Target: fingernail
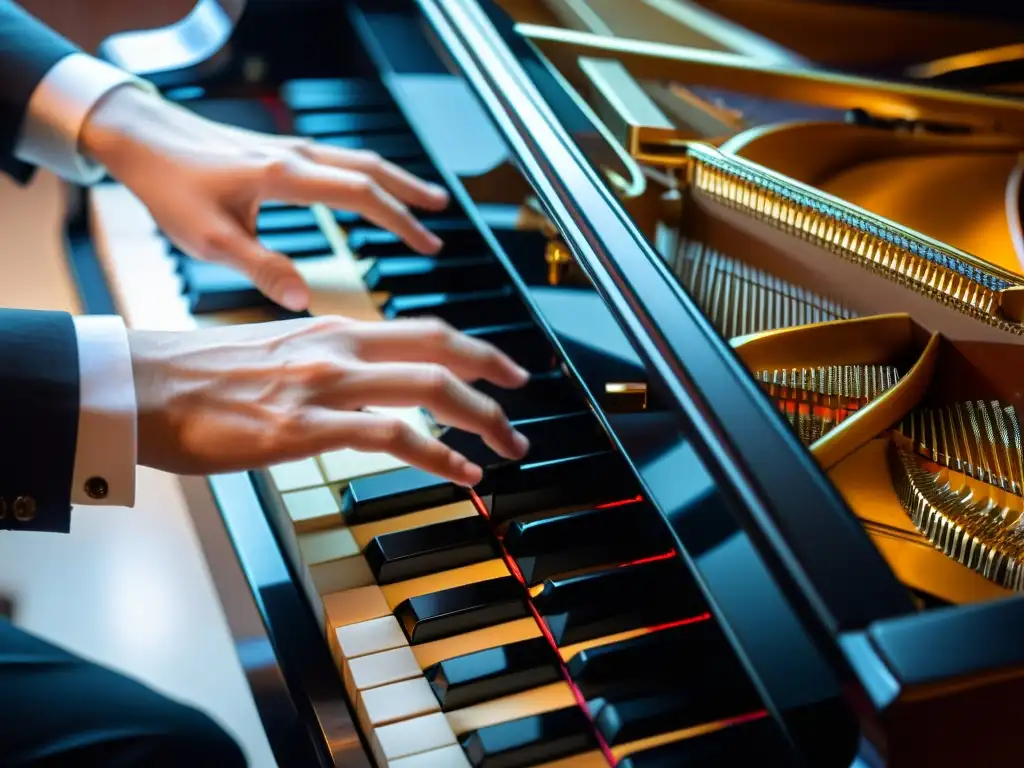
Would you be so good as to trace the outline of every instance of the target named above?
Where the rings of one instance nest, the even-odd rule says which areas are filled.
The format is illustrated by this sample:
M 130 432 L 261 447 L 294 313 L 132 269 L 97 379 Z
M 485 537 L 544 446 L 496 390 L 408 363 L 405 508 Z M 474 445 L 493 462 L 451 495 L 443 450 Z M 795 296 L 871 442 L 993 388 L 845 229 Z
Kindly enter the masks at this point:
M 512 438 L 513 445 L 519 457 L 525 456 L 530 447 L 529 440 L 521 433 L 513 429 Z
M 482 468 L 477 465 L 466 461 L 465 465 L 459 473 L 462 478 L 464 483 L 468 487 L 476 486 L 482 479 L 483 472 Z
M 427 231 L 427 238 L 428 248 L 431 253 L 435 253 L 439 251 L 443 245 L 443 241 L 438 236 L 431 232 Z
M 521 384 L 525 384 L 529 379 L 531 375 L 529 371 L 521 366 L 515 365 L 516 375 L 518 380 Z
M 307 308 L 308 302 L 308 293 L 303 287 L 297 286 L 292 286 L 287 288 L 283 291 L 281 303 L 287 309 L 294 312 L 298 312 Z

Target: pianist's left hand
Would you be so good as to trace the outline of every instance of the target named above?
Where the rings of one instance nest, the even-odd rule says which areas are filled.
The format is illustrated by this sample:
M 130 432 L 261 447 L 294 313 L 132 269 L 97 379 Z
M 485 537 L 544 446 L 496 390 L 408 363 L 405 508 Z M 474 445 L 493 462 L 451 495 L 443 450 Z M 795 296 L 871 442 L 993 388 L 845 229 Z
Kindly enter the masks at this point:
M 246 273 L 266 296 L 295 312 L 306 308 L 310 292 L 289 258 L 262 247 L 254 235 L 256 213 L 262 200 L 276 200 L 296 204 L 324 203 L 332 208 L 357 211 L 372 222 L 397 234 L 414 250 L 427 254 L 437 252 L 442 242 L 417 221 L 409 207 L 440 211 L 448 204 L 446 191 L 419 179 L 370 152 L 335 148 L 296 138 L 265 135 L 216 123 L 139 88 L 119 88 L 111 92 L 92 112 L 80 135 L 81 149 L 102 164 L 146 205 L 163 231 L 184 251 L 197 258 L 228 264 Z

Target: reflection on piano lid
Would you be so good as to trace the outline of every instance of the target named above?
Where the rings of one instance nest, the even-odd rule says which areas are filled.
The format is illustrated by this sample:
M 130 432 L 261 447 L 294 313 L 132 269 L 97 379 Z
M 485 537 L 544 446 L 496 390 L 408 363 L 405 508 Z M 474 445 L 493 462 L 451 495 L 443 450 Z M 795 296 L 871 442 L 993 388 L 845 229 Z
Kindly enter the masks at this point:
M 954 57 L 1015 42 L 1014 25 L 819 3 L 635 0 L 530 0 L 470 0 L 353 0 L 349 3 L 250 4 L 223 54 L 201 75 L 190 69 L 153 74 L 180 103 L 227 122 L 376 151 L 400 167 L 449 186 L 454 205 L 423 219 L 447 244 L 428 259 L 354 213 L 268 202 L 257 218 L 257 236 L 290 256 L 315 289 L 311 315 L 339 313 L 375 320 L 434 315 L 505 350 L 532 373 L 521 391 L 476 385 L 499 402 L 535 446 L 523 462 L 502 462 L 478 440 L 411 408 L 393 415 L 479 458 L 486 476 L 472 493 L 380 454 L 338 450 L 239 477 L 210 479 L 261 614 L 240 625 L 264 627 L 279 675 L 262 675 L 253 687 L 282 764 L 417 766 L 644 767 L 761 762 L 772 765 L 961 765 L 1005 759 L 1016 743 L 1005 716 L 1021 692 L 1020 610 L 1024 498 L 1017 378 L 1024 369 L 1024 279 L 1018 198 L 1024 111 L 1001 80 L 981 96 L 891 78 L 965 68 Z M 186 328 L 287 317 L 240 274 L 198 263 L 175 250 L 128 191 L 109 180 L 89 193 L 90 238 L 116 303 L 133 327 Z

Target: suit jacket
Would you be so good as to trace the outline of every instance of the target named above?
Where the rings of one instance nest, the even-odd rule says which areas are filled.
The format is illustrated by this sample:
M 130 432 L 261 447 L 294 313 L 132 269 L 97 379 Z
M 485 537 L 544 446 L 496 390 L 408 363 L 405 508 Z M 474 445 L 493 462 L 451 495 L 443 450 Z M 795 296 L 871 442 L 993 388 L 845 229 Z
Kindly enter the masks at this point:
M 68 313 L 0 309 L 0 528 L 67 532 L 70 526 L 70 503 L 78 425 L 79 395 L 79 373 L 77 340 L 73 321 Z M 30 179 L 33 168 L 13 157 L 31 94 L 49 70 L 63 58 L 79 49 L 8 0 L 0 0 L 0 170 L 22 183 Z
M 10 0 L 0 0 L 0 170 L 22 184 L 30 179 L 34 168 L 16 159 L 14 153 L 30 97 L 37 86 L 49 70 L 64 57 L 79 51 L 77 47 L 33 17 Z

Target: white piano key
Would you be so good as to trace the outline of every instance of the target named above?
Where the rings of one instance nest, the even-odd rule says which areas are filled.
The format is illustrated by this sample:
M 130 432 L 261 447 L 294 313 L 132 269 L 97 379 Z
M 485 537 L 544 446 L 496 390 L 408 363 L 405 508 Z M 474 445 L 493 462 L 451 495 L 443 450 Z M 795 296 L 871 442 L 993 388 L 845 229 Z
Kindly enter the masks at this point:
M 337 638 L 339 646 L 347 659 L 351 660 L 364 656 L 407 646 L 408 642 L 397 620 L 392 614 L 385 617 L 343 627 L 337 630 Z
M 157 227 L 151 214 L 142 202 L 124 185 L 108 182 L 93 186 L 89 191 L 89 212 L 94 226 L 98 225 L 111 234 L 124 235 L 149 235 L 157 233 Z
M 282 494 L 282 499 L 290 517 L 295 525 L 296 531 L 301 532 L 317 530 L 341 523 L 340 503 L 330 488 L 324 487 L 315 488 Z
M 405 757 L 422 753 L 456 744 L 455 736 L 444 715 L 439 712 L 373 729 L 373 740 L 377 749 L 378 762 L 382 765 L 390 766 L 392 761 Z
M 269 472 L 278 490 L 283 492 L 313 487 L 323 485 L 325 481 L 315 457 L 302 460 L 284 463 L 270 467 Z
M 409 646 L 405 646 L 349 660 L 349 667 L 352 681 L 356 690 L 363 690 L 413 678 L 422 677 L 422 672 Z
M 470 768 L 470 763 L 460 745 L 454 745 L 399 759 L 391 762 L 389 768 Z M 603 762 L 601 768 L 606 768 L 607 763 Z M 582 768 L 590 768 L 589 765 Z
M 334 644 L 336 645 L 337 630 L 343 627 L 391 615 L 391 611 L 379 587 L 369 586 L 324 595 L 323 600 L 327 622 L 330 630 L 330 637 L 334 638 Z
M 390 455 L 382 453 L 365 453 L 350 449 L 343 449 L 323 454 L 319 457 L 329 483 L 347 483 L 357 478 L 377 474 L 407 466 L 405 462 Z
M 371 585 L 375 584 L 375 578 L 367 560 L 360 555 L 333 560 L 307 566 L 317 592 L 322 594 Z
M 420 675 L 419 677 L 385 685 L 361 692 L 361 708 L 366 721 L 372 726 L 380 726 L 440 711 L 440 706 L 428 682 Z

